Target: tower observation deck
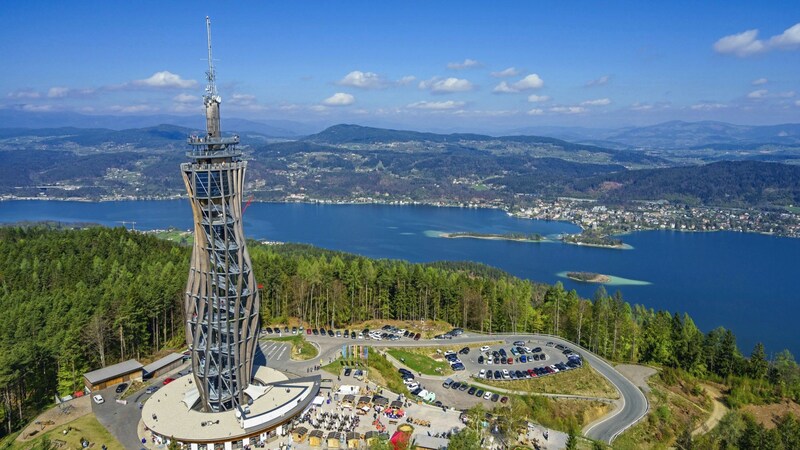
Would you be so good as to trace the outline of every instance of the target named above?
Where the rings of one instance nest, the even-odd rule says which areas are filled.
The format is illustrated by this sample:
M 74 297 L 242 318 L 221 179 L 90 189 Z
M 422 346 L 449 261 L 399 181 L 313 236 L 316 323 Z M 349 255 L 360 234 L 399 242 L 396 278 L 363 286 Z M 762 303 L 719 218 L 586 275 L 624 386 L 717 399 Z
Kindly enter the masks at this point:
M 202 136 L 190 136 L 187 141 L 190 148 L 186 155 L 193 161 L 181 164 L 182 173 L 192 209 L 194 222 L 194 244 L 185 295 L 186 337 L 191 353 L 194 380 L 199 394 L 199 409 L 206 412 L 224 411 L 247 406 L 248 398 L 244 391 L 253 380 L 253 363 L 259 331 L 259 298 L 242 227 L 242 202 L 244 179 L 247 162 L 241 160 L 238 136 L 222 137 L 220 125 L 220 109 L 221 99 L 217 92 L 211 45 L 211 20 L 206 16 L 208 55 L 207 87 L 203 98 L 206 116 L 206 134 Z

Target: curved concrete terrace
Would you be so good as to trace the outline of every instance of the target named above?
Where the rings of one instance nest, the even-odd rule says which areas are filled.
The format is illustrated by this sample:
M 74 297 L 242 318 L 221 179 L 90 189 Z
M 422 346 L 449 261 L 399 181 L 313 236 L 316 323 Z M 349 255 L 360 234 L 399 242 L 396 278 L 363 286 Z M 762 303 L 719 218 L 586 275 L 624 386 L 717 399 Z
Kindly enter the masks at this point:
M 318 394 L 321 380 L 318 375 L 293 379 L 289 379 L 278 370 L 261 366 L 258 369 L 254 378 L 267 388 L 265 393 L 257 398 L 247 407 L 248 411 L 241 418 L 238 411 L 212 412 L 210 413 L 189 409 L 183 401 L 186 393 L 195 389 L 192 376 L 181 377 L 159 389 L 143 406 L 142 417 L 145 426 L 154 433 L 167 439 L 171 438 L 184 443 L 222 443 L 254 436 L 273 429 L 280 425 L 289 421 L 308 406 Z

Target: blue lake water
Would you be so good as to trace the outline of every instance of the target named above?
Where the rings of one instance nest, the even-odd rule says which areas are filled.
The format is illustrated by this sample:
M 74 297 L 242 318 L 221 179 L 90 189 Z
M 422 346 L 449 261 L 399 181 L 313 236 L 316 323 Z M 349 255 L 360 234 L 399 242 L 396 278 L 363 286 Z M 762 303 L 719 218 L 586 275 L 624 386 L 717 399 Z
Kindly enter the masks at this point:
M 634 250 L 619 250 L 585 247 L 555 243 L 529 243 L 468 239 L 447 239 L 434 237 L 437 232 L 470 231 L 488 233 L 536 233 L 551 235 L 579 230 L 569 223 L 515 219 L 500 211 L 418 206 L 285 204 L 281 203 L 253 203 L 244 215 L 245 234 L 255 239 L 305 243 L 377 258 L 393 258 L 421 262 L 440 260 L 470 260 L 495 266 L 517 276 L 550 283 L 561 280 L 567 289 L 576 289 L 582 296 L 590 298 L 598 286 L 579 283 L 559 277 L 559 273 L 572 270 L 598 272 L 651 284 L 606 286 L 610 294 L 619 288 L 626 300 L 649 307 L 689 313 L 703 332 L 721 325 L 733 329 L 743 353 L 749 354 L 755 343 L 761 340 L 772 353 L 788 347 L 795 355 L 800 354 L 800 336 L 795 323 L 800 310 L 800 239 L 728 232 L 706 233 L 686 233 L 666 231 L 639 232 L 622 237 Z M 187 200 L 88 203 L 84 202 L 32 201 L 0 201 L 0 222 L 35 221 L 92 222 L 110 226 L 122 226 L 121 221 L 136 221 L 136 229 L 191 228 L 191 213 Z

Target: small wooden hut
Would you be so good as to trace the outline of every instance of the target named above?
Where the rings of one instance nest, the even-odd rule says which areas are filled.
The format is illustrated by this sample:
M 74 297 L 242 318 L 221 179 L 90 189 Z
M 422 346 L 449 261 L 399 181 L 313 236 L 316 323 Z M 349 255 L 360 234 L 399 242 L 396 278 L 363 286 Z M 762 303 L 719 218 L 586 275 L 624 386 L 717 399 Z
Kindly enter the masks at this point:
M 292 432 L 292 437 L 294 441 L 294 442 L 298 443 L 303 442 L 306 438 L 308 431 L 308 429 L 304 427 L 296 427 Z
M 346 435 L 347 449 L 355 449 L 360 447 L 361 443 L 361 439 L 362 437 L 360 433 L 356 432 L 348 432 Z
M 324 435 L 323 431 L 319 430 L 312 430 L 309 434 L 309 444 L 313 447 L 321 447 Z
M 328 448 L 340 448 L 341 444 L 342 433 L 340 432 L 333 431 L 328 434 L 327 439 L 327 444 Z

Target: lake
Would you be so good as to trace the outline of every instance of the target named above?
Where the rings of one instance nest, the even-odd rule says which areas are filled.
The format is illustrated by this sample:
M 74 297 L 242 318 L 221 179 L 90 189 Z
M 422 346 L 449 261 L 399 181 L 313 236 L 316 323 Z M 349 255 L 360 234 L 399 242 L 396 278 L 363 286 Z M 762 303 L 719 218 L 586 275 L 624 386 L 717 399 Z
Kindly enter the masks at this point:
M 769 354 L 788 347 L 795 355 L 800 354 L 800 339 L 794 322 L 800 311 L 798 288 L 798 258 L 800 254 L 800 239 L 730 232 L 690 233 L 667 231 L 636 232 L 622 238 L 633 250 L 603 249 L 555 243 L 526 243 L 494 240 L 436 238 L 438 232 L 470 231 L 484 233 L 537 233 L 548 236 L 577 231 L 578 227 L 569 223 L 512 218 L 498 210 L 376 205 L 325 205 L 282 203 L 252 203 L 244 215 L 244 228 L 248 237 L 263 240 L 309 243 L 321 247 L 355 253 L 374 258 L 393 258 L 421 262 L 440 260 L 471 260 L 497 267 L 517 276 L 547 283 L 562 281 L 567 289 L 575 289 L 584 297 L 591 298 L 598 285 L 579 283 L 562 277 L 565 271 L 592 271 L 620 277 L 619 284 L 606 287 L 611 294 L 619 288 L 626 300 L 653 308 L 689 313 L 704 332 L 721 325 L 733 330 L 742 351 L 748 356 L 756 342 L 763 341 Z M 136 229 L 191 228 L 191 213 L 187 200 L 114 202 L 0 201 L 0 222 L 36 221 L 93 222 L 108 226 L 122 226 L 122 221 L 135 221 Z

